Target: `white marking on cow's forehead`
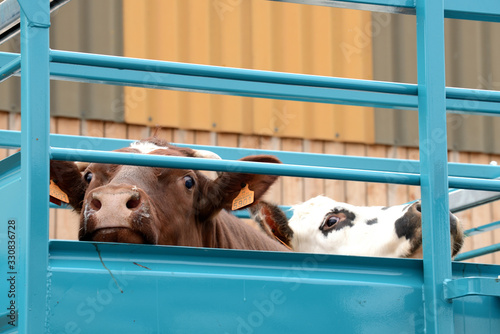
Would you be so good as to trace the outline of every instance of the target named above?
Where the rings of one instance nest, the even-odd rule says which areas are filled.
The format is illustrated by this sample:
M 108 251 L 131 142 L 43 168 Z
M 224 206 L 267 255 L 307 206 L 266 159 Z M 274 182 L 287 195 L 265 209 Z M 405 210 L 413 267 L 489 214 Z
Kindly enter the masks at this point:
M 136 149 L 140 151 L 140 153 L 147 154 L 148 154 L 153 151 L 159 149 L 168 149 L 168 147 L 160 146 L 157 145 L 149 142 L 134 142 L 132 143 L 131 143 L 130 147 Z

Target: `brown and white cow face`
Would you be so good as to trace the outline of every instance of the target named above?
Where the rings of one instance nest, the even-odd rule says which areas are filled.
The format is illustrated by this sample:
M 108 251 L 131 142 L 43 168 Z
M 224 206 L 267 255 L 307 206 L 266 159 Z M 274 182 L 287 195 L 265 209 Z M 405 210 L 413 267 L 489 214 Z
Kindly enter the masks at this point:
M 261 197 L 277 177 L 273 176 L 236 173 L 219 173 L 219 177 L 213 181 L 197 170 L 176 169 L 92 163 L 81 173 L 73 162 L 51 161 L 51 179 L 69 196 L 70 204 L 80 215 L 79 240 L 96 241 L 217 247 L 217 238 L 224 238 L 225 245 L 238 247 L 238 242 L 226 240 L 231 236 L 220 236 L 221 232 L 230 229 L 214 225 L 221 215 L 226 222 L 236 218 L 226 212 L 220 213 L 225 209 L 230 209 L 233 200 L 241 190 L 243 185 L 248 185 L 254 194 L 256 200 Z M 196 152 L 188 148 L 175 147 L 156 139 L 150 139 L 116 151 L 131 153 L 191 157 L 197 156 Z M 272 156 L 251 156 L 241 160 L 274 163 L 280 162 Z
M 253 208 L 253 216 L 258 221 L 263 221 L 269 226 L 274 234 L 290 246 L 294 251 L 303 252 L 366 256 L 395 257 L 422 257 L 422 235 L 420 202 L 388 207 L 365 207 L 352 205 L 335 201 L 327 197 L 319 196 L 298 205 L 293 206 L 293 216 L 288 222 L 284 214 L 280 214 L 276 206 L 263 202 L 257 207 Z M 459 251 L 463 243 L 463 232 L 457 218 L 450 213 L 451 240 L 453 257 Z

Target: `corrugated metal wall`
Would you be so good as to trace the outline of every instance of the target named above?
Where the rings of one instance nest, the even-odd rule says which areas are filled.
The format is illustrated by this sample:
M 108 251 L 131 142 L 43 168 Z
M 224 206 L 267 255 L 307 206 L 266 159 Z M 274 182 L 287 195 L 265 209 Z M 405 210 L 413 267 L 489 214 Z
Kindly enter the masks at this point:
M 214 1 L 179 0 L 160 0 L 138 1 L 131 0 L 83 1 L 74 0 L 52 15 L 51 48 L 58 49 L 247 68 L 415 83 L 417 79 L 416 66 L 415 18 L 411 16 L 376 13 L 259 0 L 247 1 L 222 0 Z M 167 91 L 162 91 L 67 82 L 52 82 L 51 115 L 76 118 L 104 120 L 134 124 L 229 133 L 235 133 L 407 146 L 418 146 L 417 112 L 413 111 L 399 111 L 340 106 Z M 499 24 L 446 19 L 446 44 L 447 86 L 500 90 L 500 65 Z M 450 149 L 475 152 L 500 153 L 500 118 L 494 117 L 451 114 L 448 123 Z M 0 86 L 0 110 L 19 112 L 19 78 L 12 78 Z M 0 47 L 1 51 L 19 51 L 19 39 L 15 38 Z
M 500 24 L 492 23 L 447 19 L 445 23 L 446 39 L 446 86 L 500 90 L 500 43 Z M 416 29 L 414 16 L 397 15 L 374 13 L 372 18 L 373 26 L 373 57 L 374 79 L 381 80 L 413 83 L 417 82 L 416 63 Z M 450 149 L 475 152 L 500 153 L 500 117 L 448 114 L 448 137 Z M 375 114 L 375 143 L 406 146 L 418 146 L 418 117 L 415 111 L 399 111 L 376 109 Z
M 87 0 L 83 1 L 73 0 L 52 14 L 50 44 L 52 49 L 119 55 L 123 55 L 122 12 L 121 0 Z M 94 119 L 120 121 L 124 120 L 123 111 L 123 87 L 55 81 L 51 85 L 51 115 L 88 119 Z M 0 110 L 20 112 L 19 78 L 11 78 L 0 86 Z M 0 46 L 0 51 L 19 52 L 19 36 Z
M 370 79 L 372 75 L 371 39 L 364 32 L 370 25 L 370 14 L 367 12 L 273 2 L 265 0 L 240 1 L 228 0 L 209 1 L 185 0 L 154 0 L 146 1 L 124 0 L 124 51 L 126 56 L 215 65 Z M 360 142 L 373 142 L 373 109 L 367 108 L 338 106 L 199 94 L 126 88 L 127 101 L 125 118 L 127 123 L 165 126 L 176 128 L 224 132 Z

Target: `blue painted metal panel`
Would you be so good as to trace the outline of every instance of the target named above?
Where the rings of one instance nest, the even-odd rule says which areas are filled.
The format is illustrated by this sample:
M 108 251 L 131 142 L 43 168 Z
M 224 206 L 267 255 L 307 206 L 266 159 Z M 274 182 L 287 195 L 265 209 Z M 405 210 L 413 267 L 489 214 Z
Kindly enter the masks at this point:
M 20 226 L 25 220 L 25 211 L 22 209 L 24 200 L 20 169 L 20 155 L 19 153 L 0 161 L 0 201 L 1 205 L 0 214 L 0 270 L 1 274 L 0 285 L 0 333 L 10 333 L 18 330 L 18 309 L 20 302 L 19 292 L 26 287 L 19 273 L 22 263 L 23 255 L 19 246 L 20 239 L 19 230 Z
M 54 332 L 75 331 L 92 332 L 98 327 L 100 332 L 141 333 L 171 332 L 176 333 L 285 333 L 327 332 L 352 333 L 422 333 L 424 329 L 422 298 L 422 260 L 334 256 L 314 254 L 280 253 L 137 245 L 52 241 L 50 245 L 50 265 L 51 271 L 49 328 Z M 473 313 L 456 314 L 455 321 L 466 325 L 472 322 L 487 333 L 498 327 L 488 327 L 500 314 L 500 307 L 494 307 L 483 314 Z M 456 277 L 478 271 L 485 277 L 496 277 L 496 267 L 456 263 L 454 271 Z M 462 309 L 470 306 L 467 300 L 457 304 Z

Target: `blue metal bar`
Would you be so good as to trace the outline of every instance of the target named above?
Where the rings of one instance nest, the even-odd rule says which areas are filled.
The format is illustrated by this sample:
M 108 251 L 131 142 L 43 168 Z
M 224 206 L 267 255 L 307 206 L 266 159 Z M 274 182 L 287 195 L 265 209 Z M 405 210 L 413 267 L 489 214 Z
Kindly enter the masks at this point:
M 316 102 L 380 107 L 384 108 L 417 109 L 416 85 L 398 83 L 327 77 L 222 67 L 138 59 L 60 51 L 53 51 L 51 71 L 53 77 L 58 79 L 166 89 L 174 89 L 223 94 Z M 447 88 L 447 108 L 453 112 L 465 112 L 485 114 L 498 114 L 500 110 L 500 92 L 495 91 L 454 88 Z M 7 55 L 3 53 L 4 62 L 15 54 Z M 230 84 L 225 80 L 231 80 Z
M 416 174 L 394 173 L 358 170 L 359 171 L 340 168 L 326 167 L 289 165 L 285 164 L 274 164 L 239 161 L 216 160 L 206 159 L 196 159 L 185 157 L 145 155 L 129 153 L 79 150 L 51 148 L 51 159 L 56 160 L 85 161 L 91 161 L 103 163 L 123 164 L 145 166 L 149 166 L 171 168 L 185 168 L 214 171 L 222 171 L 246 173 L 291 176 L 306 176 L 316 178 L 351 180 L 375 182 L 418 185 L 420 176 Z
M 465 231 L 464 232 L 465 236 L 469 237 L 472 236 L 486 232 L 494 230 L 498 228 L 500 228 L 500 221 L 497 221 L 492 223 L 483 225 L 478 227 L 472 228 Z
M 46 331 L 47 301 L 48 240 L 49 230 L 48 226 L 49 214 L 48 207 L 49 151 L 49 31 L 50 22 L 49 1 L 40 1 L 20 0 L 21 12 L 21 66 L 23 73 L 21 80 L 21 120 L 22 124 L 21 143 L 21 178 L 24 190 L 24 203 L 19 203 L 19 208 L 24 208 L 24 219 L 18 223 L 19 253 L 18 257 L 19 265 L 18 297 L 19 333 L 38 333 Z
M 10 175 L 18 172 L 20 167 L 20 156 L 21 156 L 20 152 L 18 152 L 4 159 L 0 160 L 0 178 L 2 178 L 8 175 Z
M 500 297 L 500 281 L 498 278 L 476 277 L 467 277 L 451 280 L 447 280 L 444 282 L 445 290 L 445 298 L 449 299 L 449 300 L 462 297 L 476 295 L 491 296 L 495 296 Z
M 378 0 L 271 0 L 275 1 L 324 6 L 375 11 L 391 13 L 410 14 L 415 14 L 415 0 L 392 0 L 388 1 Z M 449 18 L 483 21 L 500 22 L 500 9 L 496 0 L 480 0 L 472 2 L 469 0 L 446 0 L 444 7 L 444 17 Z
M 419 185 L 420 175 L 400 172 L 386 172 L 371 170 L 358 170 L 334 167 L 327 167 L 285 164 L 271 164 L 251 162 L 186 158 L 184 157 L 143 155 L 128 153 L 52 148 L 51 153 L 51 159 L 56 160 L 81 161 L 133 165 L 176 168 L 185 168 L 216 171 L 223 171 L 262 174 L 289 176 L 335 179 L 370 182 L 393 183 L 398 184 Z M 455 177 L 449 177 L 450 187 L 461 189 L 475 189 L 495 191 L 500 190 L 500 180 L 478 179 Z M 446 189 L 446 198 L 448 194 Z
M 21 65 L 21 57 L 19 56 L 4 66 L 0 68 L 0 82 L 4 81 L 5 80 L 14 74 L 20 69 Z
M 445 63 L 444 58 L 444 0 L 417 0 L 416 7 L 419 113 L 419 145 L 421 170 L 422 222 L 424 278 L 424 301 L 426 333 L 452 333 L 454 328 L 453 319 L 453 306 L 444 298 L 443 281 L 451 278 L 450 225 L 446 223 L 449 219 L 448 191 L 447 148 L 446 136 L 440 136 L 436 139 L 436 133 L 446 133 Z
M 195 76 L 200 76 L 236 80 L 253 81 L 294 85 L 355 90 L 395 94 L 412 95 L 417 95 L 418 85 L 414 84 L 379 81 L 310 75 L 258 70 L 194 64 L 121 57 L 64 51 L 51 50 L 51 63 L 78 64 L 92 66 L 153 72 Z M 447 87 L 446 92 L 447 97 L 457 99 L 493 101 L 500 101 L 500 91 Z
M 89 54 L 61 51 L 51 51 L 52 63 L 78 64 L 101 67 L 143 71 L 152 70 L 158 73 L 166 73 L 199 77 L 218 78 L 247 81 L 324 88 L 331 88 L 345 90 L 366 91 L 364 92 L 417 96 L 417 85 L 411 84 L 378 81 L 354 79 L 327 77 L 310 75 L 265 71 L 192 64 L 136 59 L 129 59 L 121 57 Z M 489 102 L 500 102 L 500 92 L 496 91 L 459 88 L 450 87 L 446 89 L 447 95 L 450 99 L 450 109 L 461 111 L 473 111 L 477 108 L 481 109 L 481 103 L 475 103 L 472 108 L 471 103 L 463 100 L 469 100 Z M 407 108 L 417 108 L 416 100 L 405 100 L 401 100 L 396 106 Z M 496 109 L 492 106 L 484 109 L 493 113 L 498 112 L 499 105 L 495 104 Z M 160 77 L 156 77 L 157 84 L 160 85 Z M 380 103 L 380 101 L 373 100 L 374 103 Z M 62 72 L 56 75 L 64 75 Z M 155 85 L 154 81 L 149 84 Z M 147 78 L 144 83 L 148 82 Z
M 310 166 L 330 166 L 338 168 L 355 169 L 412 174 L 418 174 L 420 169 L 418 161 L 412 160 L 381 158 L 334 155 L 252 149 L 206 146 L 208 145 L 173 144 L 182 147 L 211 150 L 226 159 L 235 160 L 252 154 L 268 154 L 277 156 L 283 163 L 288 164 Z M 458 163 L 449 163 L 449 175 L 453 178 L 450 184 L 465 189 L 473 189 L 478 185 L 474 179 L 493 179 L 498 177 L 500 173 L 498 166 Z M 51 146 L 62 148 L 70 148 L 75 147 L 79 149 L 98 150 L 112 150 L 129 146 L 131 140 L 50 134 Z M 12 131 L 0 130 L 0 146 L 11 147 L 19 147 L 20 131 Z M 480 185 L 484 190 L 493 191 L 497 190 L 498 183 L 486 181 Z M 470 178 L 462 180 L 457 178 Z
M 330 7 L 345 8 L 378 12 L 382 12 L 400 14 L 415 14 L 415 0 L 391 0 L 387 1 L 381 0 L 270 0 L 277 2 L 284 2 L 301 4 L 325 6 Z
M 459 254 L 455 257 L 455 261 L 462 261 L 466 260 L 480 256 L 496 252 L 500 250 L 500 243 L 496 243 L 498 244 L 491 245 L 473 250 L 472 251 L 464 252 Z
M 122 70 L 133 70 L 194 76 L 198 76 L 236 80 L 261 82 L 314 87 L 335 88 L 397 94 L 416 95 L 416 85 L 379 81 L 330 77 L 315 75 L 309 75 L 270 71 L 226 67 L 153 60 L 74 52 L 55 50 L 51 50 L 51 63 L 76 64 L 99 67 L 114 68 Z
M 232 212 L 235 216 L 239 218 L 246 219 L 251 218 L 249 213 L 248 210 L 238 210 Z M 287 219 L 291 219 L 291 218 L 293 215 L 293 211 L 291 206 L 279 206 L 279 207 L 285 214 L 287 218 Z
M 307 86 L 264 82 L 214 78 L 205 76 L 199 76 L 161 73 L 150 74 L 142 71 L 130 70 L 118 70 L 105 67 L 97 67 L 68 64 L 52 64 L 51 69 L 54 79 L 131 86 L 161 89 L 172 89 L 184 91 L 218 94 L 225 94 L 237 96 L 265 98 L 298 101 L 365 106 L 373 106 L 383 108 L 413 109 L 417 105 L 415 96 L 391 94 L 386 93 Z M 488 108 L 487 112 L 492 112 Z

